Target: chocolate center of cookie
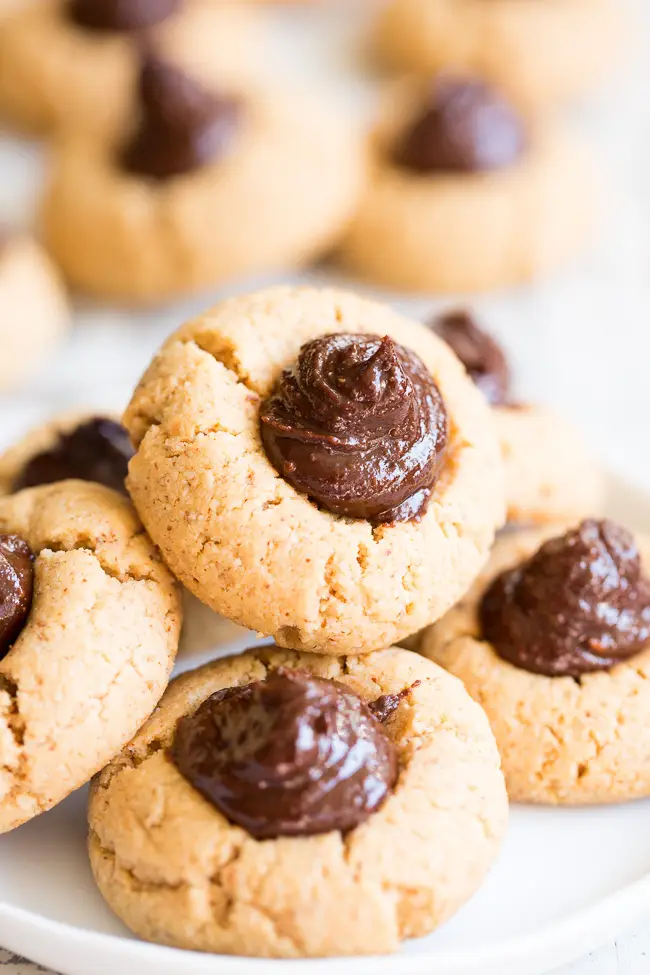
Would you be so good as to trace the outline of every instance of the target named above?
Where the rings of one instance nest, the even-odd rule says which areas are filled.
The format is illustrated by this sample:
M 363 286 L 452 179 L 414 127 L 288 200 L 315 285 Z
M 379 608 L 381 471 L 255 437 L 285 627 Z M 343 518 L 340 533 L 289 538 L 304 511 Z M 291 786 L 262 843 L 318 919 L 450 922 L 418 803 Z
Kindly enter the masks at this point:
M 385 723 L 395 712 L 399 706 L 411 693 L 413 689 L 421 684 L 419 680 L 396 694 L 386 694 L 381 696 L 374 701 L 368 704 L 368 707 L 378 720 Z
M 609 521 L 586 520 L 578 528 L 545 543 L 527 562 L 503 573 L 495 579 L 484 595 L 479 612 L 483 637 L 492 645 L 498 654 L 515 665 L 532 672 L 552 676 L 568 675 L 577 677 L 584 673 L 608 669 L 644 649 L 650 639 L 650 582 L 642 576 L 639 553 L 633 538 L 626 530 Z
M 412 520 L 424 514 L 444 456 L 447 440 L 447 415 L 440 392 L 420 357 L 389 339 L 371 335 L 332 334 L 303 345 L 295 367 L 285 370 L 274 392 L 261 407 L 261 435 L 269 460 L 289 483 L 334 514 L 384 523 Z
M 431 330 L 446 342 L 464 365 L 470 377 L 491 405 L 507 405 L 509 400 L 510 372 L 507 360 L 501 348 L 492 337 L 479 328 L 470 314 L 462 309 L 448 312 L 434 318 L 428 323 Z
M 432 85 L 426 103 L 421 112 L 402 134 L 394 150 L 394 161 L 400 167 L 420 173 L 453 172 L 477 172 L 502 168 L 515 162 L 525 149 L 527 141 L 524 124 L 514 108 L 485 84 L 473 80 L 441 78 Z
M 266 680 L 215 692 L 194 714 L 180 720 L 170 755 L 183 776 L 228 818 L 258 839 L 318 834 L 333 830 L 348 831 L 365 821 L 391 793 L 397 780 L 397 760 L 395 748 L 381 724 L 361 698 L 343 684 L 294 671 L 282 670 L 270 673 Z
M 68 13 L 73 23 L 85 29 L 100 32 L 125 32 L 141 30 L 152 27 L 162 22 L 181 8 L 183 0 L 69 0 Z
M 159 180 L 163 180 L 193 171 L 207 164 L 220 160 L 230 148 L 241 118 L 241 103 L 233 97 L 214 95 L 178 69 L 149 54 L 143 62 L 139 85 L 142 113 L 139 126 L 131 139 L 122 151 L 121 164 L 127 172 Z
M 13 491 L 68 479 L 76 479 L 100 483 L 121 492 L 125 491 L 124 483 L 133 451 L 127 432 L 121 425 L 107 418 L 99 417 L 83 423 L 68 433 L 62 433 L 53 447 L 32 457 L 22 470 L 13 485 Z
M 4 534 L 0 536 L 0 660 L 5 656 L 23 628 L 31 606 L 33 590 L 33 566 L 34 556 L 26 542 L 16 535 Z

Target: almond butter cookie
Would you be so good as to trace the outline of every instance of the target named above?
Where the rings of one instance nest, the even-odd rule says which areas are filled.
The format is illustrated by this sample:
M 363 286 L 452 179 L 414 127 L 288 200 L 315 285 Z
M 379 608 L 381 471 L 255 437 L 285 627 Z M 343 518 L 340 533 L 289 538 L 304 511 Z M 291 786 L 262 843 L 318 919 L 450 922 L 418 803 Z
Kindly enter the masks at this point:
M 470 313 L 462 310 L 450 310 L 430 320 L 429 327 L 450 345 L 490 404 L 500 443 L 505 474 L 508 521 L 522 523 L 572 522 L 585 515 L 603 511 L 605 489 L 603 472 L 570 422 L 548 407 L 518 402 L 512 397 L 510 369 L 504 352 L 492 337 L 479 327 Z
M 152 711 L 166 687 L 178 645 L 181 615 L 177 586 L 142 529 L 129 503 L 117 493 L 97 484 L 67 481 L 59 484 L 31 489 L 0 500 L 0 833 L 9 830 L 54 806 L 98 771 L 127 742 Z
M 377 283 L 399 289 L 446 292 L 479 291 L 518 284 L 551 273 L 570 261 L 587 243 L 594 226 L 598 198 L 591 159 L 583 147 L 550 122 L 525 118 L 504 96 L 475 78 L 438 76 L 434 81 L 413 82 L 400 86 L 371 142 L 371 173 L 359 207 L 337 251 L 341 264 L 352 272 Z
M 496 746 L 484 715 L 454 678 L 417 655 L 393 648 L 355 659 L 307 654 L 266 647 L 236 658 L 218 660 L 175 680 L 146 726 L 94 781 L 89 806 L 89 853 L 96 882 L 109 905 L 138 936 L 160 943 L 210 952 L 286 958 L 395 952 L 403 939 L 427 934 L 444 922 L 475 892 L 497 855 L 507 822 L 507 800 Z
M 474 73 L 499 86 L 519 103 L 538 108 L 552 107 L 586 93 L 605 79 L 620 53 L 624 22 L 621 5 L 614 0 L 557 0 L 553 2 L 519 3 L 508 0 L 420 0 L 390 0 L 381 12 L 374 35 L 374 48 L 379 58 L 388 65 L 426 75 L 443 70 Z
M 591 519 L 564 533 L 554 528 L 507 534 L 497 542 L 488 568 L 469 595 L 423 637 L 420 651 L 463 680 L 468 691 L 485 709 L 499 745 L 511 800 L 555 804 L 615 802 L 650 795 L 650 581 L 645 575 L 650 567 L 650 540 L 635 537 L 612 522 Z
M 487 405 L 447 346 L 420 323 L 409 321 L 383 305 L 337 290 L 281 287 L 225 301 L 171 335 L 140 382 L 123 419 L 136 447 L 126 484 L 142 519 L 176 576 L 203 602 L 232 620 L 294 648 L 338 654 L 365 652 L 385 646 L 440 617 L 466 590 L 486 560 L 496 530 L 504 521 L 502 471 L 497 443 Z
M 58 416 L 26 433 L 19 441 L 0 454 L 0 495 L 12 494 L 23 489 L 70 479 L 95 482 L 124 493 L 128 462 L 133 453 L 127 431 L 111 416 L 75 412 Z
M 4 351 L 0 364 L 0 391 L 13 389 L 31 377 L 44 362 L 70 327 L 70 315 L 64 288 L 56 269 L 40 245 L 26 237 L 0 233 L 0 337 Z
M 143 61 L 140 82 L 142 110 L 139 125 L 128 137 L 109 147 L 84 138 L 65 141 L 55 158 L 53 175 L 43 210 L 44 233 L 50 249 L 73 286 L 101 298 L 136 303 L 156 303 L 213 286 L 237 276 L 304 264 L 331 246 L 356 205 L 364 172 L 362 147 L 343 122 L 310 99 L 277 92 L 228 89 L 218 95 L 203 88 L 164 61 L 148 56 Z
M 34 132 L 67 130 L 82 131 L 99 138 L 116 137 L 129 129 L 136 114 L 139 52 L 144 45 L 211 88 L 250 76 L 260 53 L 258 14 L 247 5 L 211 0 L 51 0 L 27 5 L 6 17 L 0 24 L 0 115 L 15 125 Z
M 0 454 L 0 496 L 13 494 L 25 488 L 72 479 L 96 482 L 124 493 L 128 464 L 133 451 L 127 432 L 112 415 L 73 412 L 57 416 L 27 432 L 20 440 Z M 178 654 L 201 662 L 213 654 L 215 647 L 239 645 L 248 632 L 217 615 L 183 588 L 181 595 L 183 603 L 183 626 Z

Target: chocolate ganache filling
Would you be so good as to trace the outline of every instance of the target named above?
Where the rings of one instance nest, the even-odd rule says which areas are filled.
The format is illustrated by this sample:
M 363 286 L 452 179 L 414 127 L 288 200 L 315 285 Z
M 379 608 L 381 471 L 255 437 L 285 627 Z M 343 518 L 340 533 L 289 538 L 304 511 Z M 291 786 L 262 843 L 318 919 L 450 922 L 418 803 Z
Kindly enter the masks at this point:
M 192 714 L 180 720 L 171 750 L 171 758 L 183 776 L 228 819 L 258 839 L 311 835 L 335 830 L 348 831 L 359 825 L 381 806 L 396 784 L 398 772 L 396 751 L 382 724 L 360 697 L 344 684 L 296 671 L 284 669 L 271 672 L 265 680 L 217 691 Z
M 26 542 L 18 536 L 4 533 L 0 538 L 0 660 L 6 655 L 25 624 L 31 606 L 33 590 L 33 568 L 34 556 Z
M 60 434 L 57 442 L 49 449 L 33 456 L 24 467 L 13 484 L 13 492 L 27 488 L 68 479 L 75 479 L 99 483 L 118 491 L 125 492 L 125 480 L 128 470 L 128 463 L 134 452 L 126 430 L 118 423 L 106 417 L 96 417 L 82 423 L 71 431 Z
M 301 349 L 295 366 L 284 371 L 274 393 L 262 404 L 260 416 L 262 440 L 270 461 L 289 483 L 332 513 L 371 521 L 376 524 L 413 520 L 424 514 L 444 456 L 447 442 L 447 415 L 439 389 L 419 356 L 386 337 L 358 334 L 330 334 L 305 344 Z
M 418 680 L 411 685 L 394 694 L 388 694 L 382 695 L 374 701 L 368 704 L 368 707 L 377 719 L 383 723 L 387 721 L 399 707 L 399 706 L 421 682 Z
M 219 161 L 229 150 L 240 120 L 242 106 L 239 100 L 227 95 L 214 94 L 174 66 L 148 53 L 142 63 L 139 87 L 142 114 L 138 128 L 122 151 L 121 162 L 127 172 L 157 180 L 163 180 L 194 171 L 205 165 Z
M 532 672 L 549 676 L 579 676 L 590 672 L 609 669 L 644 649 L 650 640 L 650 582 L 642 574 L 639 553 L 633 537 L 625 530 L 610 521 L 586 520 L 577 528 L 547 542 L 526 562 L 503 573 L 494 580 L 484 595 L 479 612 L 483 638 L 491 643 L 497 653 L 516 666 Z
M 463 310 L 451 310 L 433 318 L 428 324 L 432 331 L 447 343 L 465 367 L 470 377 L 491 405 L 509 405 L 510 385 L 510 370 L 504 352 L 494 339 L 477 325 L 470 313 Z
M 394 151 L 394 161 L 400 167 L 419 173 L 466 172 L 480 172 L 502 168 L 512 164 L 521 156 L 527 145 L 525 126 L 515 109 L 502 97 L 485 84 L 477 80 L 441 77 L 432 84 L 421 112 L 400 137 Z
M 73 23 L 87 30 L 101 32 L 127 32 L 147 29 L 161 23 L 180 9 L 182 5 L 182 0 L 70 0 L 68 7 L 68 14 Z

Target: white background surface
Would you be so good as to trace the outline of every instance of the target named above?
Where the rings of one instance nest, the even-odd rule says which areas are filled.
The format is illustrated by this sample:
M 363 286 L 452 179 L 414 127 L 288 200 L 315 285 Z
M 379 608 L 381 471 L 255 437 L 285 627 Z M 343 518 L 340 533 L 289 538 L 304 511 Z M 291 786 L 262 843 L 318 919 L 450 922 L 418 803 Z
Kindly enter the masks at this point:
M 516 365 L 520 395 L 553 403 L 580 424 L 592 445 L 608 465 L 650 489 L 650 445 L 648 433 L 650 410 L 650 276 L 650 11 L 646 0 L 628 0 L 636 12 L 642 57 L 629 58 L 624 75 L 602 100 L 573 121 L 596 143 L 611 185 L 612 203 L 603 237 L 581 264 L 547 285 L 479 302 L 488 322 L 509 349 Z M 160 339 L 192 310 L 211 303 L 212 295 L 188 306 L 137 317 L 112 310 L 79 309 L 75 333 L 56 359 L 47 363 L 37 381 L 20 395 L 0 401 L 0 439 L 6 443 L 21 428 L 59 409 L 82 404 L 120 408 Z M 281 70 L 291 75 L 299 70 L 317 82 L 334 67 L 339 79 L 334 94 L 348 108 L 345 80 L 354 71 L 353 37 L 348 4 L 334 4 L 329 22 L 322 21 L 317 32 L 309 31 L 309 13 L 295 12 L 284 16 L 284 26 L 301 44 L 280 40 L 278 51 L 291 53 L 275 60 Z M 0 139 L 0 218 L 14 225 L 29 225 L 44 164 L 43 156 L 31 146 Z M 650 928 L 563 970 L 561 975 L 636 975 L 650 971 Z M 35 970 L 0 953 L 0 970 L 8 975 L 31 975 Z M 398 301 L 418 314 L 432 308 L 432 301 Z M 364 103 L 367 86 L 361 83 L 355 103 Z M 251 285 L 247 281 L 236 288 L 244 291 Z

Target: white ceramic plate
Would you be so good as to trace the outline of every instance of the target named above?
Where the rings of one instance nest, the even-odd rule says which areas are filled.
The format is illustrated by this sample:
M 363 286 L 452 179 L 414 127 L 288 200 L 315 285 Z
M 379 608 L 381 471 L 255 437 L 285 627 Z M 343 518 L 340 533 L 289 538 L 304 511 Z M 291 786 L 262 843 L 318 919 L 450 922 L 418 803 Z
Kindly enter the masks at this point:
M 338 975 L 378 975 L 404 973 L 440 975 L 537 975 L 594 949 L 650 917 L 650 800 L 595 809 L 553 809 L 514 807 L 502 855 L 480 891 L 449 924 L 431 936 L 409 943 L 398 956 L 367 959 L 342 959 L 335 961 Z M 244 973 L 312 975 L 331 969 L 331 961 L 276 962 L 184 952 L 139 942 L 111 915 L 94 886 L 85 853 L 85 789 L 54 810 L 11 834 L 0 837 L 0 944 L 66 975 L 155 975 L 240 975 Z M 230 653 L 251 644 L 255 637 L 189 601 L 189 626 L 186 631 L 180 666 L 181 670 L 216 654 Z M 650 496 L 613 480 L 609 512 L 615 518 L 641 531 L 650 531 Z

